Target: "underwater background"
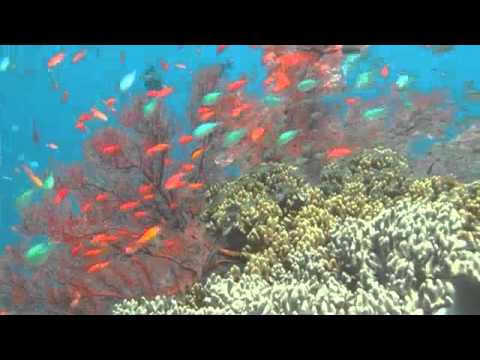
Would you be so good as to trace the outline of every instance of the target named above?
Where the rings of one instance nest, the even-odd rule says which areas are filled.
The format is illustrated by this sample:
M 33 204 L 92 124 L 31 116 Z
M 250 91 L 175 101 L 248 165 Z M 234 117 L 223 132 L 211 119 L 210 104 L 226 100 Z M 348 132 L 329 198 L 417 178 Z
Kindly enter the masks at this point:
M 90 122 L 84 132 L 74 128 L 79 115 L 93 107 L 105 109 L 105 100 L 114 96 L 116 112 L 108 112 L 108 126 L 115 127 L 120 126 L 118 117 L 122 110 L 131 105 L 133 98 L 150 90 L 145 76 L 152 67 L 162 86 L 172 87 L 175 91 L 163 100 L 177 134 L 189 134 L 193 131 L 188 112 L 194 74 L 201 69 L 217 64 L 224 66 L 223 78 L 225 82 L 232 82 L 244 76 L 248 79 L 244 89 L 246 96 L 264 98 L 268 93 L 265 83 L 269 73 L 264 60 L 265 52 L 260 46 L 230 45 L 218 52 L 218 45 L 90 45 L 0 45 L 0 254 L 9 245 L 20 243 L 21 237 L 15 227 L 21 222 L 18 199 L 32 188 L 32 175 L 25 166 L 42 179 L 46 179 L 56 166 L 73 164 L 84 159 L 84 142 L 89 140 L 97 130 L 106 126 L 102 121 Z M 355 115 L 351 104 L 358 102 L 380 107 L 388 129 L 390 119 L 400 106 L 407 107 L 439 102 L 439 117 L 442 129 L 438 132 L 435 126 L 416 129 L 395 140 L 405 145 L 406 155 L 415 170 L 425 176 L 425 168 L 429 167 L 428 175 L 436 173 L 432 169 L 438 158 L 431 154 L 434 147 L 446 144 L 455 147 L 461 134 L 476 127 L 480 117 L 480 91 L 474 88 L 480 83 L 479 60 L 480 46 L 466 45 L 370 45 L 360 54 L 355 53 L 342 59 L 343 89 L 322 96 L 319 100 L 343 126 L 349 127 L 347 119 Z M 466 161 L 469 173 L 465 175 L 446 170 L 440 175 L 453 175 L 470 182 L 476 180 L 480 168 L 475 161 Z M 174 161 L 187 161 L 195 146 L 188 143 L 185 147 L 174 147 L 170 155 Z M 234 162 L 223 167 L 224 175 L 230 180 L 242 175 L 242 169 Z M 52 70 L 46 66 L 53 54 L 65 53 L 68 57 Z M 126 91 L 119 90 L 128 75 L 134 73 L 134 78 Z M 84 51 L 84 56 L 78 61 L 72 62 L 71 57 Z M 400 93 L 395 93 L 395 87 L 407 87 Z M 41 195 L 34 193 L 32 198 L 39 200 Z M 387 76 L 377 75 L 383 71 L 389 72 Z M 474 131 L 473 145 L 478 142 Z M 74 205 L 74 212 L 79 213 L 78 205 Z M 360 137 L 354 146 L 363 143 Z M 469 137 L 467 148 L 473 146 Z

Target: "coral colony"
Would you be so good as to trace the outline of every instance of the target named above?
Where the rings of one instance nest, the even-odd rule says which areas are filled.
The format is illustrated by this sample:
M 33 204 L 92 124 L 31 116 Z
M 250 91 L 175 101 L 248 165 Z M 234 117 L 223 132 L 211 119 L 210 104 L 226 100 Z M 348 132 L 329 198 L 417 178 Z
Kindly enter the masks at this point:
M 119 110 L 119 126 L 113 125 L 107 116 L 112 110 L 96 108 L 79 115 L 73 131 L 84 131 L 93 120 L 103 123 L 85 142 L 83 161 L 72 166 L 60 167 L 43 179 L 28 166 L 24 170 L 34 187 L 16 200 L 23 221 L 17 227 L 24 240 L 18 245 L 7 246 L 0 262 L 0 308 L 7 314 L 436 314 L 455 312 L 456 279 L 461 278 L 480 284 L 480 183 L 448 176 L 447 162 L 438 155 L 436 167 L 418 172 L 419 164 L 409 160 L 407 141 L 416 131 L 436 133 L 447 125 L 452 110 L 441 106 L 443 98 L 437 94 L 404 96 L 413 79 L 406 74 L 391 80 L 387 64 L 360 74 L 352 86 L 366 89 L 376 81 L 391 81 L 392 93 L 377 100 L 346 99 L 347 114 L 342 118 L 319 98 L 344 91 L 346 74 L 369 49 L 365 46 L 262 46 L 263 62 L 268 71 L 262 98 L 245 94 L 248 77 L 225 82 L 225 64 L 209 66 L 195 73 L 189 106 L 191 133 L 178 132 L 164 103 L 165 98 L 175 96 L 175 89 L 155 80 L 152 68 L 145 78 L 151 86 Z M 141 75 L 132 70 L 120 81 L 119 90 L 125 93 Z M 62 54 L 56 54 L 47 65 L 53 69 L 63 61 Z M 179 161 L 171 155 L 176 148 L 189 156 Z M 241 174 L 233 179 L 225 173 L 233 165 Z M 228 46 L 220 45 L 217 52 L 228 52 Z M 41 193 L 41 200 L 34 201 L 33 193 Z

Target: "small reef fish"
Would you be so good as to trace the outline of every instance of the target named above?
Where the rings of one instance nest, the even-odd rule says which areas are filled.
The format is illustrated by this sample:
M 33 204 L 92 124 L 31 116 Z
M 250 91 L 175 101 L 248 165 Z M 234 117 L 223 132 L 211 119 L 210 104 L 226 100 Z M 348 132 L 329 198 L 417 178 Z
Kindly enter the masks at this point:
M 228 91 L 234 92 L 239 90 L 247 84 L 247 80 L 245 79 L 242 79 L 232 82 L 229 84 L 227 86 Z
M 132 86 L 135 81 L 136 77 L 136 70 L 133 71 L 127 74 L 121 79 L 119 87 L 121 92 L 125 92 Z
M 87 51 L 88 50 L 84 49 L 77 52 L 73 55 L 72 62 L 74 64 L 76 64 L 82 60 L 86 57 Z
M 215 105 L 217 101 L 218 101 L 222 94 L 221 92 L 212 92 L 205 95 L 202 100 L 202 105 L 206 106 L 210 106 Z
M 162 144 L 158 144 L 151 147 L 146 150 L 146 154 L 149 156 L 151 156 L 159 152 L 164 152 L 169 150 L 170 149 L 170 145 L 161 143 Z
M 199 138 L 200 139 L 205 137 L 212 133 L 218 126 L 219 124 L 215 122 L 209 122 L 202 124 L 195 128 L 192 134 L 195 138 Z
M 307 92 L 311 90 L 317 86 L 318 85 L 318 81 L 314 79 L 306 79 L 302 81 L 297 85 L 297 89 L 302 92 Z
M 224 50 L 225 52 L 225 50 L 228 45 L 218 45 L 216 49 L 216 51 L 217 55 L 221 54 Z
M 189 183 L 188 185 L 188 188 L 191 190 L 198 190 L 203 188 L 204 187 L 204 183 L 202 182 L 197 182 L 193 183 Z
M 59 52 L 54 55 L 49 59 L 47 65 L 49 70 L 57 66 L 61 63 L 62 63 L 65 58 L 65 53 L 63 52 Z
M 174 89 L 172 87 L 166 86 L 159 90 L 150 90 L 147 92 L 147 96 L 150 97 L 159 97 L 159 98 L 168 96 L 169 95 L 173 92 Z
M 108 261 L 104 261 L 106 262 L 101 262 L 88 267 L 87 272 L 88 273 L 95 273 L 100 271 L 106 268 L 110 265 L 110 262 Z
M 184 64 L 178 63 L 180 64 L 175 64 L 175 66 L 176 68 L 183 69 L 183 70 L 187 68 L 188 67 Z
M 299 130 L 291 130 L 281 133 L 277 139 L 277 145 L 281 146 L 286 144 L 293 140 L 293 139 L 297 137 L 300 132 Z
M 262 127 L 258 127 L 254 129 L 253 129 L 251 133 L 250 134 L 250 138 L 252 142 L 260 142 L 263 138 L 265 133 L 265 129 Z
M 180 135 L 178 142 L 180 145 L 184 145 L 188 144 L 194 140 L 193 136 L 189 135 L 182 135 L 181 137 Z
M 95 200 L 98 202 L 103 202 L 107 200 L 108 200 L 109 196 L 108 193 L 102 193 L 98 194 L 95 198 Z
M 241 129 L 234 130 L 226 134 L 224 138 L 223 146 L 225 147 L 229 147 L 234 145 L 241 141 L 243 139 L 247 132 L 247 130 L 243 128 L 239 128 Z
M 183 172 L 182 172 L 175 174 L 170 177 L 165 181 L 164 188 L 167 190 L 173 190 L 181 188 L 185 186 L 186 184 L 183 180 L 183 179 L 187 174 Z
M 342 157 L 348 156 L 352 154 L 352 149 L 351 149 L 347 147 L 334 147 L 336 148 L 332 148 L 326 151 L 326 155 L 327 159 L 341 158 Z
M 122 211 L 129 211 L 134 209 L 140 206 L 141 204 L 141 202 L 139 201 L 129 201 L 131 202 L 127 202 L 120 205 L 119 210 Z
M 190 163 L 184 163 L 186 164 L 182 164 L 180 170 L 182 171 L 180 172 L 185 172 L 187 173 L 193 171 L 193 170 L 195 167 L 195 165 Z
M 205 147 L 201 147 L 196 149 L 191 153 L 191 159 L 194 160 L 200 157 L 205 153 L 206 149 Z
M 386 65 L 385 65 L 381 68 L 380 73 L 380 74 L 383 78 L 387 78 L 389 75 L 389 67 Z
M 105 100 L 103 100 L 103 102 L 108 109 L 112 112 L 116 112 L 116 109 L 114 107 L 117 101 L 116 98 L 112 97 Z
M 104 113 L 94 107 L 91 108 L 91 112 L 93 116 L 93 117 L 103 121 L 108 121 L 108 116 Z
M 80 208 L 81 213 L 86 213 L 90 212 L 93 208 L 93 203 L 91 202 L 87 202 L 83 204 Z
M 10 59 L 7 55 L 7 57 L 4 57 L 0 63 L 0 72 L 4 72 L 7 71 L 10 65 Z
M 42 180 L 34 174 L 32 170 L 26 165 L 21 166 L 23 167 L 24 171 L 30 179 L 37 187 L 42 188 L 43 188 L 44 185 Z
M 154 190 L 154 186 L 150 184 L 145 184 L 147 185 L 143 185 L 139 186 L 138 191 L 140 194 L 144 195 L 149 194 Z
M 57 206 L 59 206 L 69 193 L 69 189 L 67 187 L 63 187 L 59 189 L 58 189 L 54 198 L 53 203 Z

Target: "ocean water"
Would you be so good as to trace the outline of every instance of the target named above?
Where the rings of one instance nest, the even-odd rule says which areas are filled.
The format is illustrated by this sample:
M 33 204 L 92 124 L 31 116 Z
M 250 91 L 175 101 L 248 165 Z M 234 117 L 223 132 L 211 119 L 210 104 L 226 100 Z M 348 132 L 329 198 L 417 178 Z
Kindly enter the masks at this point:
M 40 202 L 47 190 L 38 190 L 24 168 L 25 164 L 43 182 L 62 165 L 71 165 L 85 160 L 85 144 L 106 126 L 121 128 L 118 115 L 131 106 L 136 96 L 144 96 L 149 89 L 142 76 L 152 65 L 163 86 L 173 87 L 173 92 L 162 100 L 169 114 L 171 128 L 178 134 L 190 134 L 193 130 L 189 115 L 189 105 L 194 76 L 204 68 L 217 64 L 225 64 L 225 70 L 221 80 L 223 86 L 245 76 L 248 82 L 242 90 L 243 98 L 262 99 L 271 92 L 264 83 L 269 74 L 269 67 L 261 60 L 267 51 L 262 48 L 245 45 L 229 45 L 219 54 L 216 45 L 148 45 L 93 45 L 89 46 L 67 45 L 0 45 L 0 253 L 9 245 L 20 246 L 32 236 L 18 231 L 22 220 L 18 205 L 19 197 L 34 188 L 32 204 Z M 465 95 L 465 86 L 469 82 L 480 89 L 480 74 L 479 70 L 480 46 L 457 45 L 445 52 L 434 52 L 431 47 L 417 45 L 370 45 L 342 75 L 342 89 L 315 96 L 315 100 L 333 111 L 329 114 L 346 129 L 349 125 L 348 119 L 352 116 L 352 107 L 346 104 L 346 99 L 357 98 L 363 103 L 385 106 L 388 114 L 384 120 L 388 125 L 400 110 L 400 102 L 441 94 L 439 112 L 451 109 L 440 133 L 432 133 L 436 126 L 415 128 L 400 140 L 404 154 L 417 168 L 428 167 L 432 162 L 429 157 L 434 146 L 440 144 L 452 144 L 462 133 L 475 126 L 480 117 L 480 100 Z M 75 124 L 80 114 L 88 112 L 94 106 L 109 115 L 108 122 L 90 121 L 85 132 L 76 129 Z M 188 162 L 190 154 L 199 144 L 191 143 L 184 146 L 172 146 L 169 156 L 177 163 Z M 235 161 L 223 169 L 223 175 L 230 180 L 244 175 L 244 168 Z M 373 83 L 363 88 L 355 87 L 358 76 L 370 70 L 374 76 Z M 122 92 L 118 87 L 123 77 L 136 70 L 136 79 L 127 91 Z M 402 75 L 409 75 L 411 82 L 405 91 L 395 91 L 395 80 Z M 50 70 L 47 65 L 52 56 L 62 51 L 66 58 Z M 110 112 L 101 100 L 116 98 L 115 113 Z M 471 173 L 457 175 L 466 177 L 469 181 L 476 180 L 476 163 L 471 162 Z M 83 49 L 87 55 L 77 63 L 72 63 L 72 56 Z M 388 66 L 388 77 L 379 76 L 382 66 Z M 73 213 L 78 215 L 80 204 L 72 202 Z M 48 237 L 35 237 L 33 244 L 45 242 Z M 168 71 L 162 68 L 161 61 L 169 63 Z M 471 147 L 479 141 L 474 139 L 467 147 Z M 344 142 L 339 142 L 338 146 L 351 146 Z

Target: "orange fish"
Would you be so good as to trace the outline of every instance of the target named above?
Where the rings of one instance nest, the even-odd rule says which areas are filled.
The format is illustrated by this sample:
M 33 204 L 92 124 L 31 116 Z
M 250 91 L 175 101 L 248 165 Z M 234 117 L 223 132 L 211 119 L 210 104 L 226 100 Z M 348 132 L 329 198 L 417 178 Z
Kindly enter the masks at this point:
M 61 203 L 69 193 L 69 189 L 66 187 L 64 187 L 57 190 L 56 195 L 53 201 L 56 206 L 60 205 Z
M 190 163 L 184 163 L 186 164 L 182 164 L 181 169 L 182 172 L 189 172 L 193 171 L 193 170 L 195 167 L 195 165 Z
M 327 149 L 326 155 L 327 159 L 338 158 L 348 156 L 352 154 L 352 150 L 350 148 L 346 147 L 335 147 L 337 148 L 332 148 L 328 150 Z
M 92 109 L 91 107 L 91 112 L 94 118 L 100 119 L 100 120 L 104 121 L 108 121 L 108 119 L 107 115 L 94 107 Z
M 48 61 L 48 68 L 51 69 L 55 67 L 61 63 L 65 58 L 65 53 L 63 52 L 59 52 L 51 57 Z
M 199 189 L 203 188 L 204 184 L 205 183 L 200 182 L 196 182 L 194 183 L 190 183 L 188 184 L 188 188 L 192 190 L 199 190 Z
M 127 202 L 120 205 L 119 210 L 122 211 L 128 211 L 134 209 L 139 206 L 141 205 L 140 201 L 129 201 L 131 202 Z
M 206 149 L 205 147 L 201 147 L 196 149 L 191 153 L 191 159 L 194 160 L 200 157 L 205 153 Z
M 183 135 L 179 137 L 178 143 L 181 145 L 185 145 L 193 141 L 193 136 L 189 135 Z
M 161 60 L 160 59 L 160 63 L 164 71 L 168 71 L 169 67 L 169 64 Z
M 69 98 L 69 92 L 66 90 L 64 90 L 62 97 L 62 103 L 67 103 Z
M 105 248 L 101 248 L 103 249 L 91 249 L 86 251 L 83 255 L 85 257 L 93 257 L 98 256 L 102 254 L 106 251 Z
M 284 90 L 289 87 L 291 83 L 289 79 L 285 73 L 281 71 L 277 71 L 272 75 L 275 83 L 274 87 L 272 88 L 272 92 L 280 92 Z
M 119 239 L 118 236 L 114 235 L 107 234 L 101 233 L 103 234 L 98 234 L 93 237 L 90 242 L 93 244 L 97 245 L 100 244 L 105 244 L 109 242 L 114 242 L 118 240 Z
M 138 192 L 143 195 L 151 193 L 153 190 L 153 185 L 149 184 L 145 185 L 141 185 L 138 189 Z
M 185 186 L 187 184 L 183 181 L 183 177 L 188 174 L 182 172 L 178 172 L 180 173 L 175 174 L 170 177 L 165 181 L 164 188 L 167 190 L 171 190 L 178 189 Z
M 152 240 L 160 233 L 161 229 L 160 225 L 156 225 L 147 229 L 142 235 L 135 243 L 137 244 L 135 245 L 144 245 L 151 241 Z
M 357 98 L 350 97 L 345 100 L 345 103 L 350 106 L 354 106 L 358 104 L 359 104 L 360 100 Z
M 242 79 L 233 82 L 229 84 L 228 83 L 227 89 L 230 91 L 236 91 L 242 88 L 247 82 L 247 80 L 246 79 Z
M 265 133 L 265 129 L 262 127 L 258 127 L 254 129 L 253 129 L 250 135 L 250 139 L 254 142 L 258 142 L 262 140 Z
M 110 262 L 108 261 L 104 261 L 106 262 L 101 262 L 93 265 L 89 267 L 88 266 L 87 273 L 95 273 L 100 271 L 104 269 L 110 265 Z
M 82 205 L 80 209 L 81 213 L 87 213 L 92 210 L 93 206 L 93 203 L 91 202 L 87 202 Z
M 216 49 L 216 53 L 219 54 L 220 54 L 226 49 L 227 45 L 218 45 Z
M 166 86 L 159 90 L 150 90 L 147 92 L 147 96 L 150 97 L 163 97 L 167 96 L 172 93 L 174 89 L 171 87 Z
M 385 78 L 388 77 L 389 73 L 389 69 L 387 65 L 384 65 L 380 71 L 380 75 Z
M 59 147 L 57 147 L 59 146 L 53 143 L 49 143 L 45 145 L 47 146 L 45 147 L 47 147 L 53 150 L 58 150 Z
M 77 63 L 86 57 L 87 51 L 84 49 L 83 49 L 74 54 L 73 58 L 72 59 L 72 63 L 75 64 Z
M 188 67 L 184 64 L 178 63 L 180 64 L 175 64 L 175 67 L 181 69 L 185 69 Z
M 134 213 L 134 217 L 140 219 L 138 218 L 143 218 L 148 216 L 149 215 L 148 212 L 144 211 L 138 211 Z
M 170 149 L 170 145 L 168 144 L 161 143 L 153 146 L 147 149 L 146 152 L 147 155 L 150 156 L 154 155 L 155 153 L 168 151 Z
M 213 110 L 212 108 L 205 106 L 200 106 L 197 110 L 198 115 L 205 114 L 203 113 L 207 113 Z
M 111 156 L 118 155 L 121 151 L 122 149 L 120 145 L 118 144 L 114 144 L 110 145 L 107 145 L 101 148 L 101 153 L 105 155 L 113 155 Z
M 42 188 L 43 186 L 43 181 L 33 173 L 33 171 L 26 165 L 24 165 L 22 166 L 25 172 L 30 179 L 37 187 Z
M 99 202 L 103 202 L 107 200 L 108 200 L 109 195 L 107 194 L 109 193 L 100 193 L 102 194 L 98 194 L 95 198 L 96 201 Z

